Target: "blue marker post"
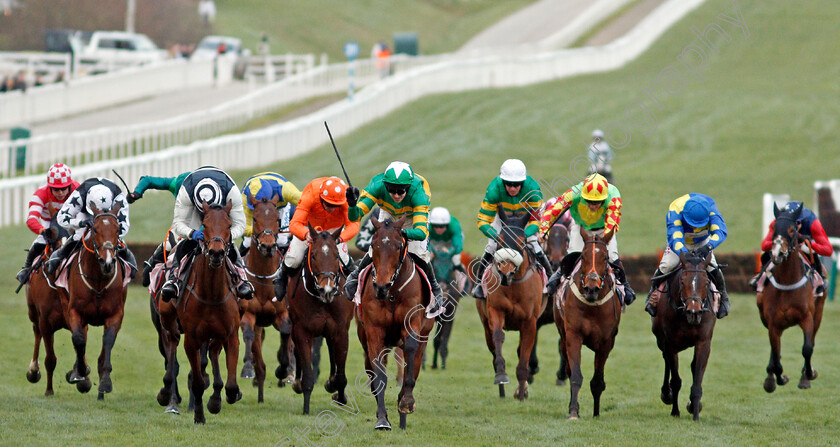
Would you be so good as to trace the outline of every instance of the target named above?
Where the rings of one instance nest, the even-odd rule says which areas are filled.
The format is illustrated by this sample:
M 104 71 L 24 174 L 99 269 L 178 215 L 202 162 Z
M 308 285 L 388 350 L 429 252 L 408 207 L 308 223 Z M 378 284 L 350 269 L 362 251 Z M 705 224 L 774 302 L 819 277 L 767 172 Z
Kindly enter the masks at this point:
M 344 53 L 349 60 L 348 69 L 349 84 L 348 85 L 348 100 L 353 101 L 354 87 L 355 65 L 355 61 L 359 53 L 359 45 L 353 41 L 349 41 L 344 46 Z

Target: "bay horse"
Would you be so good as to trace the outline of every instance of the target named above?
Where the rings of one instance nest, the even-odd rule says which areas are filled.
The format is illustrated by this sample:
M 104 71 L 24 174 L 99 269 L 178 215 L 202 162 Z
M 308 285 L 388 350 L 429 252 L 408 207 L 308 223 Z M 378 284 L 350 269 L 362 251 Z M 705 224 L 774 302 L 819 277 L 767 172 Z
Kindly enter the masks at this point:
M 53 218 L 52 224 L 44 235 L 47 240 L 47 245 L 42 255 L 34 261 L 30 271 L 30 277 L 26 284 L 26 296 L 28 311 L 28 316 L 31 322 L 35 339 L 33 356 L 26 374 L 27 380 L 31 383 L 37 383 L 41 378 L 41 374 L 38 361 L 40 345 L 43 338 L 45 353 L 45 364 L 47 372 L 47 384 L 45 396 L 50 396 L 54 395 L 53 384 L 53 376 L 57 360 L 54 348 L 54 333 L 61 329 L 69 329 L 64 316 L 70 300 L 65 289 L 54 286 L 55 278 L 47 273 L 44 267 L 51 253 L 60 246 L 62 237 L 67 237 L 66 231 L 58 226 Z M 89 383 L 80 387 L 86 386 L 91 387 Z
M 432 259 L 432 264 L 443 293 L 447 298 L 444 312 L 435 319 L 439 326 L 433 340 L 433 354 L 431 368 L 438 369 L 438 357 L 440 357 L 440 369 L 446 369 L 446 361 L 449 353 L 448 346 L 454 324 L 454 317 L 460 298 L 464 295 L 463 290 L 470 290 L 469 284 L 461 288 L 450 256 L 445 254 L 440 256 L 435 255 Z M 440 244 L 440 249 L 434 249 L 433 253 L 451 248 L 451 244 L 444 244 L 430 239 L 429 243 L 434 246 Z
M 774 225 L 773 246 L 770 253 L 772 265 L 767 271 L 770 279 L 761 292 L 757 292 L 757 304 L 762 323 L 768 329 L 771 351 L 764 388 L 769 394 L 776 390 L 776 385 L 784 385 L 790 380 L 783 372 L 781 361 L 781 335 L 784 330 L 795 325 L 800 326 L 804 334 L 804 342 L 802 350 L 804 365 L 799 384 L 799 389 L 809 389 L 811 381 L 817 379 L 817 372 L 812 366 L 811 361 L 816 335 L 821 322 L 825 300 L 825 294 L 815 297 L 813 291 L 810 264 L 802 259 L 801 243 L 806 242 L 799 232 L 796 220 L 801 212 L 801 208 L 794 212 L 782 212 L 774 207 L 775 221 Z
M 207 408 L 213 415 L 221 411 L 221 390 L 224 385 L 227 403 L 233 404 L 242 398 L 236 378 L 239 344 L 238 332 L 240 320 L 239 308 L 232 281 L 225 265 L 228 260 L 229 250 L 233 249 L 230 230 L 232 202 L 223 207 L 202 202 L 204 238 L 188 256 L 195 256 L 187 272 L 180 272 L 186 279 L 183 294 L 170 306 L 160 308 L 161 323 L 170 336 L 171 356 L 164 379 L 164 387 L 160 390 L 159 401 L 169 400 L 173 381 L 177 379 L 175 372 L 177 348 L 180 339 L 179 322 L 184 336 L 184 350 L 190 363 L 192 378 L 190 388 L 195 400 L 194 422 L 201 425 L 206 422 L 202 398 L 205 387 L 200 354 L 202 345 L 208 344 L 208 354 L 213 374 L 213 393 L 208 401 Z M 219 356 L 223 347 L 226 355 L 227 381 L 223 385 L 219 364 Z M 182 241 L 181 243 L 195 243 L 192 241 Z
M 570 390 L 569 419 L 574 420 L 579 418 L 579 408 L 578 395 L 582 385 L 581 360 L 581 349 L 584 345 L 595 352 L 595 367 L 593 377 L 589 383 L 594 402 L 593 416 L 600 416 L 600 397 L 606 386 L 604 380 L 604 367 L 617 335 L 622 309 L 621 299 L 617 296 L 616 282 L 608 265 L 608 245 L 614 233 L 604 237 L 600 231 L 591 232 L 582 227 L 580 233 L 584 242 L 578 265 L 568 285 L 560 295 L 561 303 L 555 306 L 554 312 L 555 322 L 563 342 L 561 355 L 567 359 L 567 374 L 570 378 Z
M 711 342 L 717 318 L 712 310 L 712 290 L 707 268 L 712 258 L 711 251 L 704 259 L 693 252 L 683 252 L 680 256 L 680 266 L 668 275 L 666 296 L 658 301 L 656 315 L 652 320 L 652 331 L 655 336 L 665 364 L 664 378 L 660 396 L 663 403 L 672 406 L 671 416 L 679 417 L 678 397 L 682 382 L 679 373 L 679 364 L 678 353 L 693 346 L 694 354 L 691 366 L 693 379 L 687 411 L 693 415 L 693 420 L 697 421 L 701 410 L 702 382 L 711 351 Z
M 555 223 L 550 229 L 546 237 L 541 243 L 542 248 L 549 260 L 553 271 L 556 271 L 561 265 L 562 260 L 567 255 L 569 237 L 567 228 L 563 225 Z M 537 355 L 538 336 L 540 328 L 548 324 L 554 324 L 554 319 L 553 306 L 547 305 L 545 309 L 537 321 L 537 332 L 534 343 L 529 362 L 529 383 L 533 383 L 534 377 L 539 371 L 539 363 Z M 562 339 L 558 337 L 558 356 L 560 360 L 559 367 L 556 373 L 556 386 L 563 386 L 568 378 L 566 371 L 566 360 L 562 353 Z M 553 272 L 546 272 L 550 277 Z
M 342 229 L 340 228 L 332 232 L 316 231 L 310 224 L 309 229 L 312 242 L 305 255 L 305 261 L 298 276 L 294 276 L 294 286 L 288 289 L 286 299 L 292 324 L 292 336 L 296 359 L 297 371 L 293 391 L 304 394 L 303 414 L 309 414 L 311 394 L 316 380 L 312 358 L 314 338 L 321 337 L 326 341 L 330 358 L 330 374 L 324 385 L 327 392 L 334 393 L 331 399 L 343 405 L 347 404 L 345 389 L 347 385 L 345 366 L 349 343 L 348 331 L 353 317 L 354 304 L 344 298 L 344 279 L 339 258 L 338 239 Z
M 401 348 L 404 353 L 404 361 L 399 361 L 403 366 L 404 379 L 398 397 L 398 408 L 400 416 L 400 429 L 406 429 L 406 415 L 415 411 L 416 407 L 413 391 L 420 371 L 420 367 L 427 342 L 435 323 L 434 319 L 426 318 L 424 309 L 433 298 L 418 269 L 408 252 L 408 242 L 401 233 L 402 227 L 409 221 L 405 216 L 394 222 L 390 220 L 382 222 L 372 217 L 374 232 L 371 243 L 372 251 L 372 268 L 361 283 L 361 302 L 355 310 L 358 337 L 365 351 L 365 368 L 370 380 L 371 389 L 376 398 L 377 406 L 375 430 L 391 430 L 391 425 L 388 419 L 384 400 L 387 381 L 385 359 L 392 347 Z
M 499 385 L 499 397 L 505 397 L 504 384 L 509 383 L 502 351 L 502 347 L 505 337 L 504 331 L 520 331 L 520 339 L 517 351 L 519 360 L 516 370 L 518 386 L 513 396 L 523 402 L 528 396 L 528 364 L 536 336 L 536 322 L 546 306 L 542 291 L 544 285 L 541 277 L 537 270 L 537 262 L 526 248 L 525 227 L 531 219 L 531 215 L 527 214 L 520 217 L 508 217 L 504 210 L 500 207 L 498 211 L 499 218 L 503 224 L 501 234 L 503 240 L 495 254 L 494 263 L 485 272 L 486 300 L 476 300 L 477 311 L 484 328 L 486 343 L 492 356 L 495 373 L 494 384 Z
M 130 274 L 119 259 L 116 253 L 121 243 L 119 239 L 120 227 L 117 215 L 122 205 L 118 203 L 108 211 L 93 210 L 92 225 L 84 233 L 81 240 L 82 244 L 75 261 L 69 264 L 67 287 L 69 299 L 65 318 L 72 336 L 72 341 L 76 354 L 76 364 L 67 377 L 68 383 L 77 384 L 78 391 L 85 393 L 90 390 L 89 368 L 85 365 L 85 355 L 88 325 L 103 326 L 103 343 L 98 362 L 98 371 L 100 382 L 98 388 L 98 400 L 104 400 L 104 394 L 112 392 L 112 382 L 110 375 L 112 370 L 111 352 L 122 323 L 127 292 L 124 279 Z
M 281 333 L 281 345 L 278 354 L 280 365 L 277 370 L 280 387 L 285 385 L 289 372 L 291 350 L 289 344 L 291 334 L 288 330 L 288 312 L 286 302 L 280 297 L 275 300 L 273 280 L 278 276 L 282 258 L 277 243 L 277 237 L 279 233 L 279 214 L 277 207 L 280 198 L 276 195 L 270 199 L 252 200 L 253 210 L 253 231 L 251 244 L 245 258 L 246 273 L 254 288 L 254 297 L 250 300 L 240 300 L 239 304 L 241 319 L 240 324 L 245 344 L 245 351 L 240 378 L 254 379 L 254 384 L 258 389 L 258 403 L 264 402 L 264 384 L 266 377 L 266 364 L 263 357 L 262 348 L 265 337 L 265 327 L 273 325 Z

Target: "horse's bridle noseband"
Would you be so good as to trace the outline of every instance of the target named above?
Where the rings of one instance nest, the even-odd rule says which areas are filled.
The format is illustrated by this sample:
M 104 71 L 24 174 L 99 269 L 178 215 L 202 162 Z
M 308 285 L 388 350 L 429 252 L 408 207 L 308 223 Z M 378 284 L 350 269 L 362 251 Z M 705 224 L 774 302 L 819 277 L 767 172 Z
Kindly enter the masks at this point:
M 313 294 L 307 290 L 307 292 L 316 297 L 324 303 L 329 303 L 323 298 L 325 295 L 324 288 L 320 286 L 320 280 L 325 279 L 328 281 L 332 281 L 335 290 L 338 290 L 339 284 L 339 276 L 341 273 L 341 268 L 339 265 L 339 271 L 337 272 L 330 271 L 326 272 L 315 272 L 312 268 L 311 257 L 312 259 L 312 249 L 311 245 L 307 250 L 306 260 L 307 258 L 307 269 L 314 279 L 314 287 L 317 294 Z
M 394 285 L 401 272 L 402 266 L 407 256 L 408 242 L 403 235 L 403 245 L 397 265 L 395 271 L 392 276 L 389 282 L 385 284 L 385 289 L 390 291 L 390 290 Z M 374 273 L 373 279 L 376 280 L 376 272 L 374 268 L 373 275 Z M 393 302 L 394 297 L 389 295 L 389 299 Z
M 222 238 L 218 236 L 214 236 L 206 241 L 203 240 L 199 242 L 201 249 L 202 254 L 206 259 L 211 259 L 210 248 L 209 249 L 210 242 L 220 242 L 224 245 L 225 249 L 223 253 L 222 259 L 226 258 L 229 254 L 232 246 L 233 245 L 232 241 L 226 241 Z
M 604 280 L 595 270 L 595 266 L 593 261 L 592 270 L 584 273 L 581 277 L 581 288 L 585 287 L 585 279 L 590 278 L 597 280 L 598 285 L 596 290 L 600 290 L 603 286 Z M 599 244 L 604 246 L 607 251 L 607 260 L 609 256 L 607 243 L 601 240 L 592 239 L 584 241 L 584 252 L 587 244 Z M 609 262 L 607 262 L 607 270 L 604 274 L 608 275 L 609 269 Z M 584 256 L 581 253 L 581 263 Z
M 277 234 L 273 230 L 269 229 L 265 229 L 259 233 L 252 234 L 252 244 L 256 244 L 258 248 L 261 247 L 267 247 L 267 248 L 271 254 L 271 249 L 279 250 L 279 246 L 277 243 Z M 269 245 L 263 245 L 258 239 L 263 235 L 269 235 L 274 242 L 273 244 Z
M 710 311 L 709 302 L 709 294 L 711 293 L 711 289 L 707 287 L 707 295 L 704 299 L 699 297 L 688 297 L 688 301 L 699 301 L 701 304 L 701 312 L 706 312 Z M 674 306 L 675 310 L 685 313 L 687 309 L 687 305 L 686 300 L 682 293 L 683 288 L 681 279 L 679 282 L 679 286 L 680 306 Z M 687 268 L 683 266 L 680 273 L 686 272 L 695 273 L 708 274 L 707 270 L 695 268 Z

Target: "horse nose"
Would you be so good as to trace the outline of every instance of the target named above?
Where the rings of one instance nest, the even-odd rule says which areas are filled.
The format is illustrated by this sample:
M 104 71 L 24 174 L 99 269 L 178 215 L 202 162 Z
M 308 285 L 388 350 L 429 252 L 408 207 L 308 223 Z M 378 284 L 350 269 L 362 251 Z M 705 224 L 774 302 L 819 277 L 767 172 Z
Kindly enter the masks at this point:
M 386 298 L 389 287 L 386 285 L 373 284 L 376 292 L 376 297 L 380 299 Z

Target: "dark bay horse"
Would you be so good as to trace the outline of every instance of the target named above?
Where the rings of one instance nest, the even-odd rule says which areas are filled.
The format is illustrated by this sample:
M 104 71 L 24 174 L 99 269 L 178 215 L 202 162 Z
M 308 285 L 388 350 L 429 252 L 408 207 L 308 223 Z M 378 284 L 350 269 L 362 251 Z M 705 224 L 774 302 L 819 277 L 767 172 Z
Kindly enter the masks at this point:
M 199 241 L 185 284 L 183 295 L 171 306 L 160 308 L 161 323 L 170 336 L 171 356 L 164 379 L 164 386 L 159 393 L 159 401 L 169 400 L 173 381 L 177 379 L 175 372 L 175 359 L 179 338 L 179 321 L 184 335 L 184 350 L 191 366 L 192 378 L 190 388 L 195 400 L 194 422 L 201 425 L 206 422 L 202 398 L 205 387 L 200 354 L 202 345 L 207 344 L 213 375 L 213 393 L 208 401 L 207 408 L 214 415 L 221 410 L 221 390 L 224 385 L 227 403 L 233 404 L 242 398 L 236 378 L 239 344 L 238 332 L 240 320 L 239 308 L 231 279 L 225 264 L 228 260 L 228 251 L 233 249 L 230 232 L 232 203 L 228 202 L 226 206 L 208 205 L 205 201 L 202 205 L 203 213 L 204 241 Z M 226 355 L 227 381 L 223 385 L 219 364 L 219 356 L 223 347 Z
M 434 241 L 429 239 L 434 256 L 432 262 L 436 277 L 441 287 L 443 293 L 447 296 L 446 309 L 441 315 L 436 318 L 439 327 L 435 334 L 433 342 L 433 354 L 431 368 L 438 369 L 438 357 L 440 357 L 440 369 L 446 369 L 446 361 L 449 353 L 448 346 L 454 323 L 454 317 L 460 298 L 464 295 L 463 290 L 471 290 L 468 284 L 463 287 L 459 286 L 458 277 L 450 256 L 446 253 L 442 255 L 434 254 L 451 248 L 451 244 Z M 439 244 L 440 248 L 435 248 Z
M 569 237 L 567 228 L 563 225 L 559 224 L 555 224 L 550 229 L 545 240 L 541 242 L 542 247 L 549 260 L 554 272 L 559 268 L 563 259 L 567 253 Z M 529 383 L 533 383 L 533 376 L 539 372 L 539 363 L 537 355 L 537 350 L 539 329 L 543 326 L 549 324 L 554 324 L 554 313 L 552 305 L 547 305 L 545 309 L 537 321 L 537 333 L 535 337 L 534 345 L 529 362 Z M 556 385 L 560 386 L 564 385 L 567 379 L 565 358 L 562 354 L 562 339 L 558 337 L 558 356 L 560 360 L 559 367 L 556 373 Z M 553 272 L 545 272 L 550 276 Z
M 802 353 L 805 362 L 798 387 L 804 390 L 811 387 L 810 381 L 817 379 L 817 372 L 812 368 L 811 361 L 816 334 L 820 326 L 825 300 L 825 293 L 815 298 L 811 281 L 811 271 L 808 263 L 801 258 L 801 245 L 804 241 L 798 230 L 796 220 L 801 212 L 801 208 L 794 212 L 782 212 L 774 207 L 776 218 L 774 226 L 773 245 L 770 255 L 773 266 L 768 269 L 770 279 L 762 291 L 757 293 L 757 304 L 762 322 L 768 330 L 771 348 L 771 353 L 763 388 L 769 393 L 774 391 L 777 385 L 784 385 L 790 380 L 783 373 L 781 361 L 781 335 L 784 330 L 795 325 L 800 326 L 804 334 Z
M 88 325 L 104 326 L 102 350 L 98 360 L 98 371 L 100 379 L 98 390 L 98 400 L 104 400 L 104 394 L 112 392 L 111 370 L 111 352 L 122 323 L 127 290 L 124 284 L 124 278 L 130 274 L 119 260 L 116 253 L 121 243 L 119 239 L 120 227 L 117 215 L 121 207 L 119 203 L 107 212 L 93 209 L 93 222 L 82 238 L 82 246 L 75 261 L 68 266 L 68 292 L 69 300 L 65 317 L 72 335 L 72 341 L 76 354 L 76 365 L 67 378 L 68 382 L 77 384 L 77 388 L 82 394 L 90 390 L 89 369 L 85 364 L 85 355 Z
M 579 418 L 579 407 L 578 396 L 583 380 L 581 369 L 581 349 L 584 345 L 595 352 L 595 367 L 590 386 L 594 401 L 593 416 L 598 417 L 600 412 L 600 396 L 605 388 L 604 375 L 605 364 L 612 348 L 617 334 L 622 310 L 620 298 L 616 296 L 616 284 L 608 265 L 608 245 L 614 233 L 604 238 L 599 232 L 590 232 L 582 227 L 580 232 L 584 242 L 579 265 L 561 297 L 562 306 L 555 305 L 554 315 L 556 324 L 564 343 L 562 355 L 567 359 L 567 373 L 570 378 L 570 390 L 569 419 L 573 420 Z
M 303 267 L 299 275 L 289 280 L 294 280 L 294 285 L 288 289 L 286 298 L 292 325 L 292 335 L 296 358 L 297 372 L 293 390 L 304 395 L 303 414 L 309 414 L 311 395 L 316 379 L 312 366 L 312 352 L 313 340 L 320 336 L 326 342 L 330 357 L 330 374 L 324 385 L 327 392 L 334 393 L 331 399 L 343 405 L 347 403 L 345 392 L 347 382 L 345 366 L 349 342 L 348 332 L 353 316 L 354 304 L 343 297 L 344 282 L 338 250 L 338 239 L 341 229 L 332 232 L 318 231 L 309 226 L 312 243 L 306 253 Z
M 521 401 L 528 397 L 528 365 L 536 335 L 536 322 L 546 306 L 542 291 L 544 285 L 536 269 L 538 265 L 525 247 L 526 241 L 524 229 L 532 217 L 528 214 L 517 218 L 507 216 L 504 210 L 499 206 L 498 215 L 503 225 L 502 231 L 503 241 L 495 255 L 495 262 L 488 268 L 489 274 L 484 275 L 488 278 L 486 300 L 476 300 L 477 309 L 484 328 L 486 343 L 492 356 L 495 373 L 494 384 L 499 385 L 500 398 L 505 396 L 504 384 L 509 383 L 509 379 L 505 369 L 505 362 L 502 352 L 502 347 L 505 337 L 504 331 L 520 331 L 520 339 L 517 351 L 519 360 L 516 370 L 518 386 L 513 396 Z
M 285 384 L 289 374 L 290 332 L 280 328 L 288 325 L 288 312 L 285 301 L 280 296 L 275 302 L 273 280 L 278 274 L 282 259 L 277 243 L 277 237 L 279 233 L 279 213 L 276 207 L 280 196 L 274 196 L 271 200 L 265 199 L 253 202 L 253 231 L 251 244 L 245 260 L 247 275 L 255 290 L 253 299 L 239 301 L 241 319 L 240 326 L 242 331 L 245 348 L 241 378 L 255 379 L 254 385 L 258 388 L 258 403 L 264 402 L 264 384 L 266 376 L 266 364 L 263 357 L 262 348 L 266 333 L 264 327 L 273 326 L 281 332 L 281 345 L 278 354 L 280 365 L 277 370 L 281 386 Z
M 48 242 L 43 254 L 34 262 L 30 272 L 30 277 L 26 285 L 26 296 L 29 318 L 32 323 L 35 340 L 33 356 L 26 374 L 27 380 L 31 383 L 37 383 L 41 377 L 38 361 L 40 345 L 42 338 L 46 353 L 44 362 L 47 370 L 47 387 L 44 395 L 49 396 L 54 395 L 53 384 L 53 376 L 57 360 L 54 348 L 54 333 L 61 329 L 68 329 L 65 316 L 69 302 L 69 298 L 65 290 L 54 285 L 55 278 L 47 274 L 44 265 L 52 252 L 60 246 L 61 240 L 59 227 L 53 223 L 45 235 Z
M 715 325 L 717 319 L 711 310 L 712 292 L 707 269 L 712 257 L 711 252 L 704 258 L 691 253 L 680 254 L 681 263 L 678 269 L 669 274 L 666 296 L 658 301 L 656 316 L 652 318 L 652 330 L 657 340 L 657 345 L 662 353 L 665 364 L 664 378 L 661 393 L 661 400 L 667 405 L 672 405 L 671 416 L 679 417 L 678 397 L 682 382 L 679 373 L 679 364 L 678 353 L 693 346 L 694 356 L 691 365 L 693 380 L 687 410 L 697 422 L 701 410 L 702 382 L 711 350 L 711 342 Z
M 435 323 L 433 319 L 426 318 L 424 309 L 430 303 L 431 295 L 408 251 L 408 242 L 401 233 L 402 227 L 409 221 L 404 217 L 395 222 L 372 219 L 375 231 L 372 238 L 372 271 L 359 286 L 363 288 L 360 305 L 355 312 L 358 336 L 365 352 L 365 367 L 371 382 L 371 389 L 377 400 L 377 408 L 375 429 L 391 430 L 384 401 L 387 382 L 385 359 L 392 346 L 403 349 L 405 359 L 397 363 L 403 364 L 404 378 L 398 397 L 398 408 L 400 415 L 400 428 L 406 429 L 406 415 L 414 412 L 416 407 L 413 393 L 427 341 Z

